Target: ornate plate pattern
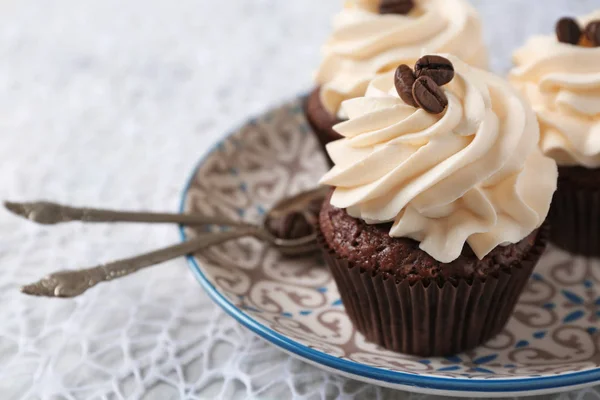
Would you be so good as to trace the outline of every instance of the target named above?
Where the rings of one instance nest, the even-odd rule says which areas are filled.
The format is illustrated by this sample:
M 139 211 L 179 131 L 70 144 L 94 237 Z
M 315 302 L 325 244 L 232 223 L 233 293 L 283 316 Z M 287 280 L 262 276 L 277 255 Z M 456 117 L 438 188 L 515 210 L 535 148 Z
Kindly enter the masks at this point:
M 446 358 L 423 359 L 387 351 L 365 341 L 362 335 L 355 331 L 346 314 L 331 276 L 318 256 L 289 260 L 253 239 L 243 239 L 209 249 L 190 259 L 192 268 L 213 299 L 246 326 L 282 348 L 309 361 L 354 377 L 383 385 L 421 392 L 470 395 L 536 394 L 573 388 L 595 383 L 600 379 L 600 334 L 597 327 L 600 314 L 600 266 L 598 261 L 574 258 L 552 247 L 542 259 L 504 332 L 476 350 Z M 327 167 L 324 157 L 303 115 L 301 98 L 249 122 L 229 136 L 202 160 L 185 191 L 181 209 L 213 215 L 222 215 L 257 222 L 277 199 L 314 186 Z M 183 238 L 203 233 L 198 230 L 182 230 Z

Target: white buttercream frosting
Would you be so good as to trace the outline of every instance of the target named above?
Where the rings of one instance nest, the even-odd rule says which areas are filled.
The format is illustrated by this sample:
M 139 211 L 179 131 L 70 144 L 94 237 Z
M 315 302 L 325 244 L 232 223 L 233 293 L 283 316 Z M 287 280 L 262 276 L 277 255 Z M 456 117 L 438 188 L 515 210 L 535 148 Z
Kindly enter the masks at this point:
M 386 72 L 404 63 L 412 66 L 424 51 L 450 53 L 473 65 L 483 68 L 487 66 L 487 54 L 482 36 L 481 22 L 475 9 L 465 0 L 416 0 L 414 9 L 408 15 L 390 14 L 381 14 L 377 12 L 379 0 L 347 0 L 343 10 L 334 19 L 333 32 L 323 49 L 324 59 L 316 74 L 316 82 L 322 86 L 321 99 L 325 108 L 333 114 L 338 114 L 340 104 L 344 100 L 364 95 L 367 85 L 377 74 Z
M 450 262 L 459 257 L 465 243 L 469 244 L 478 257 L 482 258 L 498 245 L 519 242 L 542 224 L 547 215 L 557 179 L 557 163 L 543 155 L 538 147 L 539 129 L 533 110 L 506 81 L 488 72 L 472 67 L 452 56 L 443 55 L 453 62 L 456 74 L 452 82 L 442 88 L 449 101 L 447 109 L 437 116 L 405 104 L 399 97 L 394 87 L 393 71 L 375 78 L 369 85 L 365 96 L 345 101 L 342 106 L 350 119 L 333 127 L 345 138 L 328 144 L 327 150 L 335 165 L 322 179 L 320 183 L 336 187 L 330 203 L 334 206 L 347 209 L 350 215 L 372 224 L 394 221 L 389 236 L 411 238 L 420 242 L 420 247 L 440 262 Z
M 523 47 L 514 53 L 515 68 L 510 72 L 510 82 L 527 97 L 538 117 L 541 131 L 540 146 L 545 154 L 555 159 L 559 165 L 579 165 L 591 168 L 600 168 L 600 47 L 593 48 L 562 43 L 558 41 L 555 35 L 532 37 Z M 591 20 L 600 20 L 600 10 L 579 20 L 583 28 Z

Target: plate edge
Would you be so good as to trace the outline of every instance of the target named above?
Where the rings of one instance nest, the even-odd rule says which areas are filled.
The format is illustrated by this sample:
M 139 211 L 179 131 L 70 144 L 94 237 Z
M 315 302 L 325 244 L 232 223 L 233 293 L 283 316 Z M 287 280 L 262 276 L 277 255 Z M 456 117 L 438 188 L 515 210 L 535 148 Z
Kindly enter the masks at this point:
M 290 355 L 298 357 L 318 367 L 339 373 L 345 376 L 386 387 L 399 388 L 400 385 L 404 390 L 422 393 L 477 396 L 484 394 L 488 396 L 497 397 L 510 395 L 531 396 L 542 394 L 553 393 L 588 387 L 600 382 L 600 368 L 554 376 L 528 378 L 481 380 L 427 376 L 383 369 L 362 364 L 332 356 L 309 347 L 286 337 L 255 320 L 235 306 L 216 289 L 203 274 L 199 264 L 193 256 L 187 256 L 186 260 L 195 277 L 213 301 L 241 324 L 265 340 L 275 345 Z M 201 166 L 211 154 L 242 127 L 250 121 L 255 120 L 259 117 L 252 117 L 219 139 L 200 156 L 190 175 L 187 179 L 180 196 L 179 212 L 183 214 L 189 190 Z M 299 101 L 304 96 L 300 96 L 294 100 L 265 111 L 261 115 L 269 112 L 275 108 L 284 107 Z M 181 224 L 178 228 L 182 242 L 188 239 L 184 228 Z M 483 383 L 488 387 L 484 390 L 480 389 Z

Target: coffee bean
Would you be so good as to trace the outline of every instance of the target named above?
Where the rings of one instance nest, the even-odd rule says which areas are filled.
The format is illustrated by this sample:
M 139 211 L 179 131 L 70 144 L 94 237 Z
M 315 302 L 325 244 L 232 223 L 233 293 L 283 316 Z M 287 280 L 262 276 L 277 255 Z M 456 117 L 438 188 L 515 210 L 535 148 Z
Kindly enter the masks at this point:
M 433 114 L 438 114 L 444 111 L 448 104 L 448 100 L 445 94 L 439 86 L 435 82 L 433 79 L 427 76 L 422 76 L 415 80 L 413 87 L 413 96 L 417 104 L 427 112 Z
M 407 104 L 417 108 L 418 106 L 413 97 L 413 85 L 415 81 L 415 77 L 413 72 L 411 68 L 405 64 L 401 64 L 397 69 L 395 75 L 395 85 L 397 92 L 402 100 Z
M 572 18 L 565 17 L 565 18 L 560 19 L 556 25 L 556 34 L 559 42 L 577 45 L 581 37 L 582 33 L 581 29 L 577 21 Z
M 594 20 L 596 21 L 592 21 L 586 26 L 585 31 L 585 35 L 589 42 L 595 47 L 600 47 L 600 20 Z
M 282 239 L 296 239 L 304 237 L 311 234 L 315 229 L 302 212 L 291 212 L 277 218 L 270 218 L 267 222 L 267 229 L 276 237 Z
M 450 82 L 454 77 L 454 66 L 449 60 L 443 57 L 434 55 L 428 55 L 419 59 L 415 65 L 415 74 L 416 78 L 423 76 L 427 76 L 433 79 L 438 86 L 442 86 Z
M 409 13 L 414 7 L 414 0 L 381 0 L 380 4 L 379 9 L 380 14 L 400 14 L 404 15 Z
M 582 35 L 578 44 L 579 46 L 584 47 L 589 47 L 587 48 L 595 47 L 595 45 L 589 40 L 585 34 L 582 34 Z

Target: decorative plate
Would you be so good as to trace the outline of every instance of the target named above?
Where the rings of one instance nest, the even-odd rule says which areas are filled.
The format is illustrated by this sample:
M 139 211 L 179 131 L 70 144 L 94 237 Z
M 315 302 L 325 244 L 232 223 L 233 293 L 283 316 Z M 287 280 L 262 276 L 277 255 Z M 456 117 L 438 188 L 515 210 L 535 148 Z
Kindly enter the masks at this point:
M 189 258 L 191 268 L 212 299 L 246 327 L 289 353 L 317 366 L 360 380 L 408 391 L 459 396 L 480 396 L 491 397 L 540 394 L 570 390 L 599 383 L 600 375 L 600 334 L 597 327 L 600 314 L 600 262 L 572 257 L 556 249 L 549 249 L 534 273 L 505 331 L 489 342 L 473 351 L 445 358 L 421 358 L 390 352 L 365 341 L 363 336 L 355 331 L 347 316 L 332 278 L 319 256 L 287 260 L 277 252 L 253 239 L 242 239 L 214 247 Z M 232 217 L 260 223 L 263 215 L 278 199 L 315 186 L 319 178 L 327 169 L 325 159 L 303 115 L 301 98 L 249 122 L 234 132 L 202 159 L 184 191 L 181 210 Z M 182 238 L 197 235 L 200 230 L 182 229 Z

